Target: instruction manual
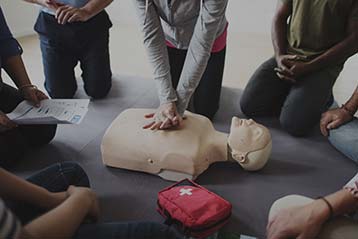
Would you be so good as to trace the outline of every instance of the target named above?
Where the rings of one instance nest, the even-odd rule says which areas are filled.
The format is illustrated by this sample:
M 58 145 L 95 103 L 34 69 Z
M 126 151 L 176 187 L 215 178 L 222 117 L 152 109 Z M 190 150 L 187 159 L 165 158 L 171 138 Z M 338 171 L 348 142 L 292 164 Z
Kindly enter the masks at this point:
M 87 99 L 49 99 L 41 101 L 41 106 L 37 108 L 27 101 L 22 102 L 16 107 L 14 111 L 6 115 L 11 119 L 11 120 L 20 125 L 33 124 L 80 124 L 86 114 L 88 110 L 89 100 Z

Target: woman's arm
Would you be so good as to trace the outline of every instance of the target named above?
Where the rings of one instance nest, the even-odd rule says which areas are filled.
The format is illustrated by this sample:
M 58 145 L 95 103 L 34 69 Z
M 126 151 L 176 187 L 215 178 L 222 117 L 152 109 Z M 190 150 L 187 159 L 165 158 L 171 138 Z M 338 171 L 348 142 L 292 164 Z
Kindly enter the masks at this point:
M 13 37 L 8 27 L 0 6 L 0 47 L 1 67 L 5 69 L 5 70 L 16 85 L 20 90 L 24 98 L 25 99 L 31 101 L 34 105 L 39 106 L 41 100 L 48 98 L 45 94 L 32 85 L 28 75 L 21 57 L 22 49 L 18 43 Z
M 227 6 L 228 0 L 223 0 L 219 1 L 215 0 L 202 0 L 201 16 L 198 18 L 190 44 L 177 89 L 178 99 L 177 106 L 179 114 L 183 115 L 187 107 L 191 97 L 198 85 L 207 66 L 207 64 L 211 54 L 212 47 L 216 39 L 218 28 L 225 18 L 225 14 Z
M 24 86 L 28 85 L 32 85 L 28 75 L 24 64 L 21 55 L 16 55 L 8 58 L 4 61 L 3 60 L 3 65 L 2 65 L 4 69 L 19 89 Z
M 335 193 L 325 197 L 325 199 L 318 199 L 307 205 L 286 209 L 281 211 L 270 220 L 267 229 L 267 233 L 268 239 L 272 239 L 301 238 L 316 238 L 325 222 L 332 217 L 340 216 L 349 213 L 355 212 L 358 208 L 358 193 L 353 194 L 358 191 L 358 174 L 348 186 L 348 188 L 343 189 Z
M 155 8 L 155 6 L 152 0 L 148 0 L 148 5 L 146 5 L 146 0 L 135 0 L 134 2 L 136 6 L 137 12 L 139 18 L 139 22 L 144 38 L 144 44 L 148 55 L 149 61 L 152 66 L 154 70 L 154 78 L 156 85 L 160 102 L 161 105 L 177 101 L 177 97 L 176 92 L 172 85 L 170 70 L 169 59 L 165 41 L 164 33 L 161 25 L 159 16 Z
M 27 239 L 30 234 L 30 238 L 40 239 L 45 238 L 71 238 L 87 215 L 96 220 L 99 212 L 98 207 L 98 202 L 95 194 L 90 189 L 71 186 L 68 191 L 69 196 L 68 199 L 56 208 L 25 225 L 23 231 L 24 233 L 22 238 Z
M 41 101 L 48 98 L 42 91 L 38 90 L 36 86 L 32 85 L 23 62 L 21 55 L 16 55 L 7 58 L 4 62 L 2 66 L 16 85 L 18 88 L 24 99 L 29 101 L 38 108 Z
M 45 189 L 31 183 L 5 171 L 4 169 L 0 168 L 0 197 L 4 198 L 4 199 L 20 201 L 46 209 L 51 209 L 57 206 L 65 200 L 67 196 L 65 192 L 61 193 L 52 193 Z
M 136 7 L 142 32 L 144 36 L 144 43 L 150 63 L 154 71 L 154 78 L 158 94 L 160 105 L 155 113 L 144 116 L 152 120 L 143 128 L 149 128 L 153 130 L 160 129 L 166 129 L 178 126 L 182 120 L 177 111 L 176 103 L 177 99 L 177 94 L 175 89 L 173 88 L 170 70 L 169 58 L 165 41 L 164 33 L 161 24 L 160 19 L 155 6 L 152 0 L 147 1 L 145 0 L 134 0 Z

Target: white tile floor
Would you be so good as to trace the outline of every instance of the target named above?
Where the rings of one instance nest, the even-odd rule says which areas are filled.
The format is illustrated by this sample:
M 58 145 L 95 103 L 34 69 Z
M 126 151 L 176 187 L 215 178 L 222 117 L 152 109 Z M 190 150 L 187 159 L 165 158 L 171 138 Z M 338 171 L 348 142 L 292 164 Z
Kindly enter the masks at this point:
M 230 32 L 229 35 L 227 57 L 224 80 L 224 85 L 237 88 L 244 88 L 251 75 L 258 66 L 262 62 L 272 55 L 272 48 L 270 36 L 266 34 L 252 33 L 236 33 Z M 112 69 L 114 74 L 137 75 L 151 77 L 151 69 L 148 63 L 142 41 L 141 35 L 137 27 L 123 25 L 116 23 L 111 31 L 111 42 L 110 44 Z M 37 36 L 33 35 L 19 39 L 24 49 L 24 59 L 29 73 L 33 82 L 42 87 L 44 78 L 42 69 L 41 54 L 39 47 Z M 356 76 L 358 71 L 358 56 L 353 56 L 346 64 L 345 68 L 337 82 L 334 90 L 336 99 L 341 103 L 349 98 L 358 83 L 358 77 Z

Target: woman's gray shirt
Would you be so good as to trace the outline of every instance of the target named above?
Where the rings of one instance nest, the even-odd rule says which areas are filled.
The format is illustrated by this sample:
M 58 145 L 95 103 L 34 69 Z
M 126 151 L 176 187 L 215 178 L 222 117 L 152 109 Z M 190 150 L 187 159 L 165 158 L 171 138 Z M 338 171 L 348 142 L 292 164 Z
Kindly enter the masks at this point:
M 176 102 L 178 112 L 182 115 L 187 107 L 191 97 L 199 83 L 204 72 L 211 54 L 212 47 L 215 41 L 225 30 L 227 23 L 225 15 L 228 0 L 134 0 L 137 10 L 144 37 L 144 44 L 148 53 L 149 60 L 154 69 L 154 77 L 158 91 L 160 103 Z M 168 54 L 165 42 L 167 40 L 177 48 L 188 50 L 186 58 L 177 89 L 173 89 L 171 78 L 169 60 Z

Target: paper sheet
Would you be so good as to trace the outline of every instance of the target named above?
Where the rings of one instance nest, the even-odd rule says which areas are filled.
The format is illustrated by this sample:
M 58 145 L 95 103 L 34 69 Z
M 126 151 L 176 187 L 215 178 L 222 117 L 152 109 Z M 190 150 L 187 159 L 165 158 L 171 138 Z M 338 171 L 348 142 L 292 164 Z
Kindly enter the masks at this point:
M 87 112 L 88 108 L 89 100 L 87 99 L 50 99 L 41 101 L 41 106 L 37 108 L 27 101 L 24 101 L 18 105 L 14 111 L 7 115 L 11 120 L 20 125 L 33 124 L 80 124 Z

